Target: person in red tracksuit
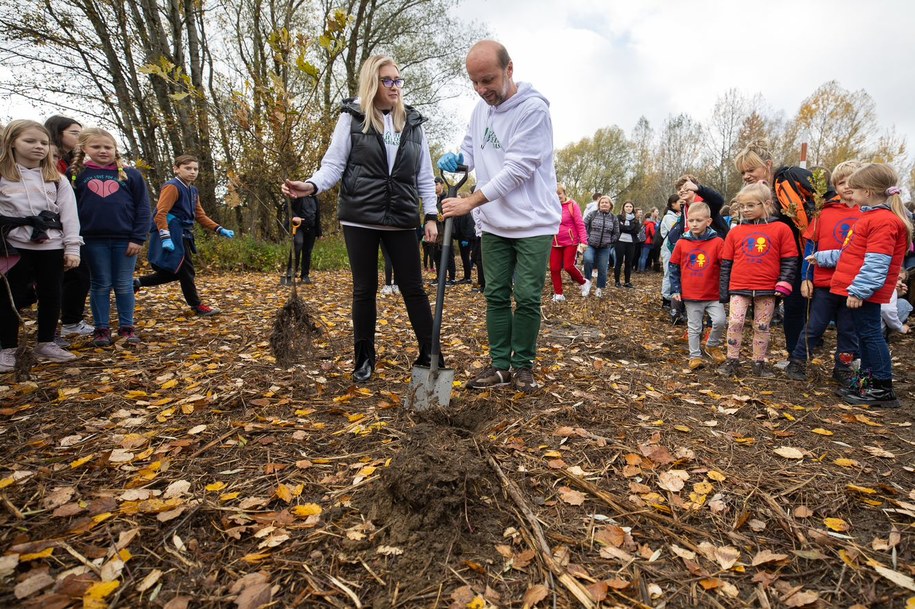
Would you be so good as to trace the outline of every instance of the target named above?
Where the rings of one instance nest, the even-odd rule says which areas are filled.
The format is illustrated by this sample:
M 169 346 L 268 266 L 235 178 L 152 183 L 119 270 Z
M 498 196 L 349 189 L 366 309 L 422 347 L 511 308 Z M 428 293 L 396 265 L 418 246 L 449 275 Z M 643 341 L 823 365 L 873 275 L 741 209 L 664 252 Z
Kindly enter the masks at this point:
M 837 193 L 827 199 L 822 209 L 809 225 L 803 236 L 807 241 L 801 271 L 803 279 L 801 286 L 802 295 L 809 300 L 809 317 L 793 351 L 785 372 L 788 377 L 795 380 L 806 380 L 806 365 L 811 349 L 819 344 L 830 322 L 835 321 L 837 332 L 837 344 L 834 359 L 833 378 L 841 384 L 847 385 L 853 373 L 848 363 L 858 357 L 858 342 L 850 311 L 845 305 L 845 298 L 829 291 L 835 268 L 814 265 L 807 262 L 808 256 L 826 257 L 841 250 L 846 237 L 860 217 L 861 212 L 851 199 L 851 190 L 848 186 L 848 177 L 864 164 L 854 160 L 841 163 L 833 170 L 832 179 Z
M 899 403 L 892 385 L 892 364 L 888 347 L 881 328 L 880 305 L 889 302 L 897 282 L 905 255 L 912 243 L 912 224 L 901 201 L 897 173 L 889 165 L 870 163 L 855 171 L 848 179 L 852 200 L 861 207 L 862 215 L 847 236 L 841 252 L 829 260 L 811 257 L 818 265 L 829 266 L 837 259 L 830 289 L 832 293 L 845 297 L 857 335 L 861 361 L 860 372 L 841 393 L 846 403 L 871 406 L 898 407 Z
M 754 375 L 768 379 L 775 375 L 765 366 L 770 336 L 770 325 L 774 312 L 776 295 L 790 295 L 797 270 L 799 254 L 791 230 L 775 218 L 771 189 L 764 181 L 742 187 L 736 198 L 741 211 L 741 223 L 729 231 L 723 248 L 720 287 L 721 302 L 730 302 L 730 315 L 727 333 L 727 359 L 718 371 L 727 376 L 735 376 L 739 368 L 739 356 L 746 314 L 752 302 L 754 309 L 754 330 L 752 355 Z

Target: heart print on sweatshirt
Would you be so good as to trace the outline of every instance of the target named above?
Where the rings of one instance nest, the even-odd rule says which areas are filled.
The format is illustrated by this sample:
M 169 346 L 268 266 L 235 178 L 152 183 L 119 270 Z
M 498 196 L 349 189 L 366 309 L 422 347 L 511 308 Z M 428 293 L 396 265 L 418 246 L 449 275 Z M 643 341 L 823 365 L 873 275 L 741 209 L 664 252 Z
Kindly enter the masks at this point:
M 119 182 L 115 180 L 102 180 L 94 178 L 88 181 L 87 186 L 93 193 L 103 198 L 106 198 L 119 190 L 120 186 Z

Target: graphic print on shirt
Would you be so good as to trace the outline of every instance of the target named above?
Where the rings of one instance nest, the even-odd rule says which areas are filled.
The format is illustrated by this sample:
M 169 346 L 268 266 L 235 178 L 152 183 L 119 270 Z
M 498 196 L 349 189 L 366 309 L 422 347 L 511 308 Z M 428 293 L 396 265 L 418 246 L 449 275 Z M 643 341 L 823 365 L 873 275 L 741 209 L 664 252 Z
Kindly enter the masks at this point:
M 765 258 L 771 249 L 769 241 L 766 236 L 760 233 L 752 233 L 744 240 L 744 250 L 747 256 L 747 262 L 752 263 L 762 263 Z
M 116 193 L 120 188 L 120 183 L 116 180 L 105 180 L 96 178 L 92 178 L 87 183 L 88 189 L 96 195 L 102 198 L 106 198 L 111 195 Z
M 493 148 L 498 149 L 502 148 L 501 144 L 495 133 L 491 128 L 492 127 L 487 126 L 484 131 L 483 142 L 481 145 L 481 149 L 485 148 L 487 143 L 491 144 Z
M 858 216 L 851 216 L 842 219 L 835 224 L 833 235 L 836 242 L 840 242 L 844 244 L 852 228 L 858 219 Z
M 386 131 L 383 137 L 385 145 L 399 147 L 400 144 L 401 134 L 397 132 Z
M 709 257 L 705 251 L 701 249 L 697 249 L 689 254 L 687 262 L 687 267 L 692 274 L 698 276 L 703 275 L 709 261 Z

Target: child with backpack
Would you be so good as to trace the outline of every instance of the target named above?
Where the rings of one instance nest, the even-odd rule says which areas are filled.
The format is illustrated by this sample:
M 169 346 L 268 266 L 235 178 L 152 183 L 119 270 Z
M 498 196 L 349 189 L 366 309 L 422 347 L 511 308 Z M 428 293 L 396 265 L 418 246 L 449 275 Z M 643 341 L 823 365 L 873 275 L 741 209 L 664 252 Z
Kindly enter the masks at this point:
M 723 305 L 720 301 L 721 254 L 724 242 L 710 226 L 712 222 L 711 213 L 707 203 L 695 202 L 690 206 L 687 216 L 687 230 L 678 241 L 671 256 L 670 265 L 671 299 L 683 303 L 686 309 L 690 357 L 688 365 L 691 371 L 703 367 L 701 344 L 704 317 L 707 312 L 713 324 L 706 347 L 706 352 L 718 365 L 726 360 L 722 346 L 727 319 Z
M 152 230 L 148 258 L 154 272 L 134 281 L 134 293 L 143 288 L 179 281 L 185 301 L 198 316 L 211 316 L 220 313 L 220 309 L 202 304 L 195 282 L 195 272 L 191 255 L 196 249 L 192 230 L 195 220 L 205 228 L 225 238 L 234 239 L 234 232 L 224 228 L 208 217 L 200 203 L 198 191 L 193 185 L 199 173 L 198 159 L 191 155 L 180 155 L 175 159 L 173 168 L 176 177 L 169 181 L 161 188 Z
M 803 380 L 807 379 L 806 368 L 811 348 L 819 343 L 831 322 L 835 321 L 837 332 L 837 343 L 834 358 L 833 379 L 843 385 L 847 385 L 853 373 L 848 363 L 843 361 L 857 359 L 858 351 L 857 337 L 851 317 L 851 312 L 846 306 L 844 297 L 829 291 L 835 268 L 808 263 L 810 255 L 825 260 L 840 251 L 847 237 L 862 214 L 851 197 L 852 192 L 848 185 L 848 178 L 864 164 L 854 160 L 841 163 L 833 171 L 832 178 L 836 192 L 825 201 L 822 210 L 812 220 L 803 235 L 806 240 L 805 256 L 801 268 L 802 280 L 801 287 L 802 295 L 809 300 L 809 316 L 794 349 L 789 355 L 789 362 L 785 372 L 790 379 Z
M 882 407 L 899 407 L 899 402 L 893 388 L 891 357 L 881 326 L 880 305 L 890 301 L 900 273 L 905 255 L 912 243 L 912 223 L 901 201 L 897 172 L 887 164 L 870 163 L 855 171 L 848 179 L 852 200 L 861 207 L 862 215 L 846 238 L 842 250 L 831 255 L 811 257 L 810 261 L 822 266 L 836 265 L 830 288 L 832 293 L 845 297 L 857 336 L 861 362 L 859 374 L 842 393 L 846 403 Z
M 736 198 L 741 211 L 741 223 L 728 232 L 721 255 L 720 296 L 722 302 L 729 302 L 730 315 L 727 332 L 727 359 L 719 370 L 722 375 L 736 376 L 739 370 L 739 357 L 747 311 L 752 303 L 754 311 L 752 355 L 754 375 L 768 379 L 775 375 L 766 366 L 770 334 L 770 324 L 774 313 L 776 295 L 787 295 L 791 293 L 794 277 L 798 270 L 798 253 L 791 230 L 776 218 L 770 188 L 764 181 L 742 187 Z
M 90 273 L 90 306 L 94 320 L 93 345 L 100 347 L 112 345 L 110 322 L 110 294 L 114 291 L 118 317 L 118 335 L 131 345 L 141 342 L 134 329 L 135 295 L 133 289 L 133 277 L 138 255 L 145 243 L 150 221 L 150 208 L 146 183 L 139 171 L 125 167 L 113 136 L 102 128 L 86 128 L 79 134 L 79 148 L 72 165 L 68 170 L 76 195 L 82 235 L 85 241 L 84 249 Z
M 19 317 L 16 309 L 22 308 L 22 301 L 16 297 L 32 291 L 37 297 L 37 345 L 33 353 L 39 358 L 59 362 L 72 361 L 76 356 L 57 345 L 54 340 L 61 303 L 61 283 L 64 270 L 79 266 L 81 239 L 79 233 L 79 223 L 74 195 L 65 178 L 59 174 L 50 154 L 50 134 L 44 126 L 32 120 L 14 120 L 7 125 L 0 138 L 0 271 L 5 277 L 6 284 L 0 292 L 0 373 L 15 370 L 19 335 Z

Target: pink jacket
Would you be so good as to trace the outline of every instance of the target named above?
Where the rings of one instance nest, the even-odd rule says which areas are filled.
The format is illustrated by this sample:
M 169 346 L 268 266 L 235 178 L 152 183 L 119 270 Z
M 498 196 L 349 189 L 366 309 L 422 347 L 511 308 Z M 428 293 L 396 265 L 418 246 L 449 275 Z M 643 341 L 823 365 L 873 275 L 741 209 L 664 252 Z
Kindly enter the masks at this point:
M 573 199 L 568 199 L 562 206 L 562 217 L 558 233 L 554 238 L 553 247 L 562 247 L 583 244 L 587 244 L 587 234 L 579 205 Z

